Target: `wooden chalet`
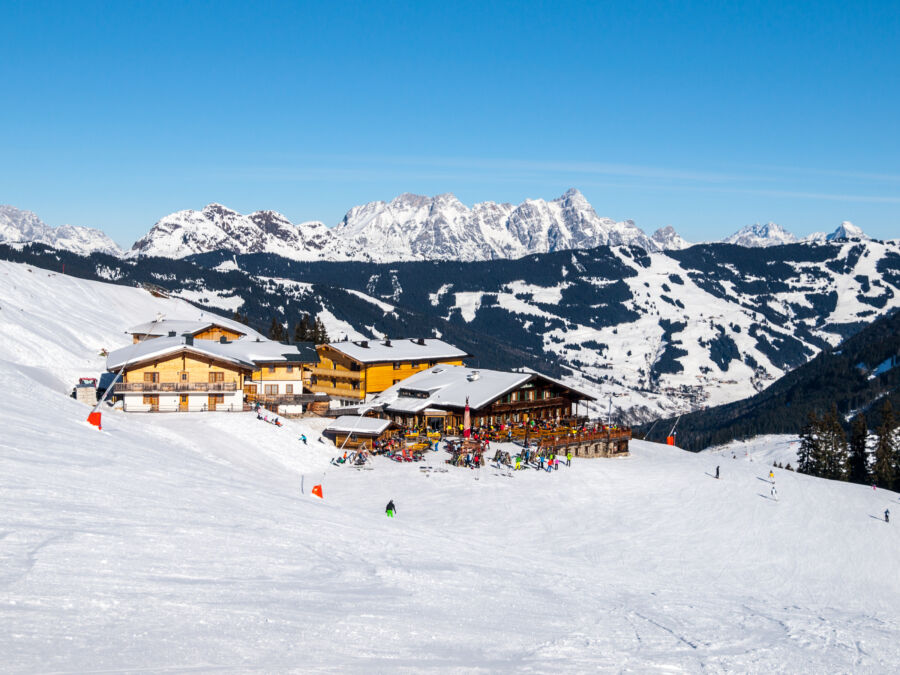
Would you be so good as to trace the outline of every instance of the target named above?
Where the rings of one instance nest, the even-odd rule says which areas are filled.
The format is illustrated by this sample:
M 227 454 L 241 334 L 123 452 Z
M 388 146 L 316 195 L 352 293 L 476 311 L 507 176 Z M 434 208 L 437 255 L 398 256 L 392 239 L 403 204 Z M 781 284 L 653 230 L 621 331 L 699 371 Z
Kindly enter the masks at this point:
M 532 372 L 507 372 L 448 365 L 438 365 L 414 375 L 391 387 L 362 407 L 404 426 L 446 432 L 459 432 L 463 427 L 465 407 L 468 400 L 472 427 L 485 427 L 526 424 L 532 420 L 554 422 L 566 420 L 578 415 L 578 402 L 596 400 L 592 396 L 546 376 Z
M 346 405 L 350 405 L 366 399 L 370 395 L 382 392 L 411 376 L 439 365 L 454 365 L 461 366 L 469 354 L 441 340 L 429 338 L 412 339 L 347 341 L 324 344 L 316 346 L 319 362 L 311 371 L 310 391 L 327 394 Z

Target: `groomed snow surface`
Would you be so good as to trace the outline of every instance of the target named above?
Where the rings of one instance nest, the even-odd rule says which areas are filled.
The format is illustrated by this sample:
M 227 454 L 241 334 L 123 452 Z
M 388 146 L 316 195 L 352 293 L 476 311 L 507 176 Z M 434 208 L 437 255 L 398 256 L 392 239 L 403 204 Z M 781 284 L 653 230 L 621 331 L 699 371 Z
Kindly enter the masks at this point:
M 900 658 L 900 531 L 880 519 L 886 507 L 900 516 L 898 494 L 775 470 L 778 501 L 771 499 L 768 465 L 634 441 L 630 457 L 617 460 L 577 460 L 553 474 L 441 468 L 440 453 L 429 453 L 430 470 L 377 458 L 369 471 L 330 466 L 334 446 L 318 442 L 322 421 L 271 426 L 246 413 L 144 415 L 104 412 L 102 432 L 84 423 L 88 408 L 67 397 L 59 385 L 72 377 L 65 355 L 79 367 L 93 359 L 93 340 L 138 321 L 159 302 L 142 291 L 71 279 L 4 263 L 0 268 L 0 369 L 2 436 L 0 440 L 0 648 L 4 672 L 181 671 L 185 670 L 407 672 L 411 671 L 640 672 L 891 672 Z M 107 318 L 79 316 L 82 304 L 94 312 L 124 291 L 134 296 Z M 31 303 L 41 322 L 17 308 L 30 275 L 44 275 Z M 32 363 L 38 338 L 57 347 L 43 363 Z M 398 507 L 397 519 L 385 519 L 384 506 L 392 498 Z M 323 483 L 325 500 L 309 495 L 313 483 Z

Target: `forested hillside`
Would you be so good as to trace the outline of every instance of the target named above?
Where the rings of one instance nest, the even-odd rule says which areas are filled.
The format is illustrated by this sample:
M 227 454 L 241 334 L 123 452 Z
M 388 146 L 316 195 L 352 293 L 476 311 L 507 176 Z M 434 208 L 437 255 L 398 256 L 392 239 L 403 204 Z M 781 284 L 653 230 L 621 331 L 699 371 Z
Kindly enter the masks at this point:
M 809 362 L 786 375 L 761 393 L 744 400 L 681 416 L 676 425 L 678 446 L 692 450 L 699 450 L 738 438 L 774 433 L 801 434 L 809 422 L 810 416 L 825 417 L 834 406 L 842 426 L 849 429 L 849 419 L 859 411 L 865 415 L 869 430 L 880 427 L 883 404 L 888 400 L 895 410 L 900 409 L 900 311 L 895 311 L 873 323 L 835 348 L 824 350 Z M 642 426 L 639 431 L 647 434 L 648 440 L 662 441 L 677 422 L 675 417 Z

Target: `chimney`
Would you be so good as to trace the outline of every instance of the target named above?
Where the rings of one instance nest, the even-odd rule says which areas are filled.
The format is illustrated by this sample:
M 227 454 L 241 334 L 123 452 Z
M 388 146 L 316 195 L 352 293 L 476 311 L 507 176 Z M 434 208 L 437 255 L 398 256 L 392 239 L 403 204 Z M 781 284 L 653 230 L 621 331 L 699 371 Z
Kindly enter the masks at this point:
M 368 341 L 360 341 L 359 344 L 360 347 L 364 348 L 368 348 Z
M 175 337 L 176 335 L 176 331 L 169 331 L 168 333 L 168 337 Z
M 383 344 L 387 347 L 391 347 L 391 341 L 388 339 L 386 339 Z
M 184 344 L 187 346 L 193 346 L 194 342 L 194 337 L 191 335 L 184 335 Z
M 219 340 L 220 344 L 227 344 L 228 342 L 228 340 L 226 336 L 222 335 Z
M 417 341 L 417 344 L 421 346 L 425 346 L 425 339 L 420 337 Z

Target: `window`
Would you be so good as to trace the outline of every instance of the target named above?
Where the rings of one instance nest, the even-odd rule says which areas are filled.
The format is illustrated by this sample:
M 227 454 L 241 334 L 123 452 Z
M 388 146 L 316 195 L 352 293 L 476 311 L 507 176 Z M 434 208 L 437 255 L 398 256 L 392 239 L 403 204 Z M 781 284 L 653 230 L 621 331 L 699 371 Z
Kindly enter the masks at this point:
M 278 395 L 278 384 L 265 384 L 265 395 Z
M 145 372 L 143 375 L 144 383 L 159 383 L 159 372 Z
M 419 363 L 417 362 L 411 362 L 410 367 L 411 365 L 411 368 L 415 369 L 419 367 Z
M 393 381 L 393 385 L 395 385 L 402 381 L 398 379 L 394 379 Z
M 285 386 L 285 394 L 289 395 L 293 395 L 293 386 L 292 384 L 288 384 L 286 385 Z
M 183 382 L 188 382 L 189 380 L 189 373 L 187 372 L 182 372 L 178 375 L 180 375 L 180 381 Z
M 401 369 L 401 363 L 399 362 L 393 362 L 393 369 L 395 370 L 397 370 Z
M 286 372 L 289 373 L 293 373 L 293 365 L 286 365 Z
M 213 371 L 208 373 L 208 381 L 211 383 L 220 382 L 224 382 L 224 372 L 217 372 Z
M 153 408 L 158 408 L 159 402 L 159 397 L 155 395 L 143 395 L 143 405 L 149 405 Z
M 277 370 L 276 369 L 274 365 L 269 365 L 267 369 L 267 370 L 269 373 L 273 373 Z

